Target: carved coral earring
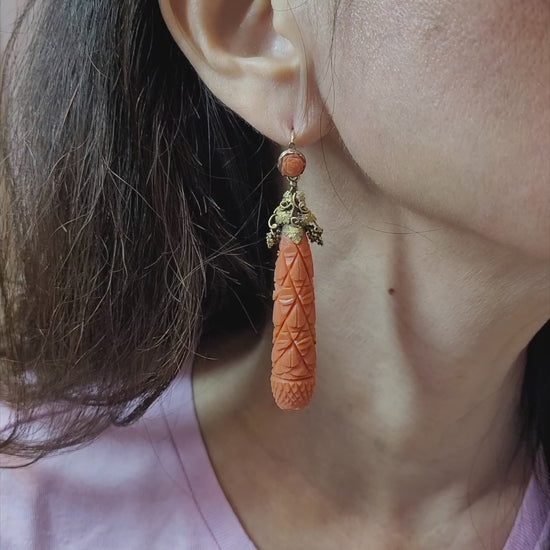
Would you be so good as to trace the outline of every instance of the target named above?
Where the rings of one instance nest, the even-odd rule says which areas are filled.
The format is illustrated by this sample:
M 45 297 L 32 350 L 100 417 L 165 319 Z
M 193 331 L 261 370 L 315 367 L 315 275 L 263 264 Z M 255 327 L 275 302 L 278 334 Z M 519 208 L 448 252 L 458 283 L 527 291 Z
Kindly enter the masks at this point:
M 289 183 L 290 187 L 284 194 L 281 202 L 270 217 L 267 238 L 268 247 L 279 245 L 275 267 L 274 283 L 273 334 L 271 388 L 277 406 L 284 410 L 301 410 L 308 406 L 313 396 L 316 380 L 316 312 L 313 280 L 314 272 L 310 241 L 322 244 L 322 229 L 318 226 L 316 218 L 306 205 L 304 193 L 298 190 L 298 181 L 306 166 L 306 160 L 303 154 L 296 149 L 292 130 L 290 144 L 280 155 L 278 161 L 279 170 Z

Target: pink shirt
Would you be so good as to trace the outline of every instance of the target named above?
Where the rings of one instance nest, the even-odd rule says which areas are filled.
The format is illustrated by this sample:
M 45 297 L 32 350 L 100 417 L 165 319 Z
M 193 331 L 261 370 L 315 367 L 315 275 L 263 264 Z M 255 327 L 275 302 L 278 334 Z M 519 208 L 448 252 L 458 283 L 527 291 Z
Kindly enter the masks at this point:
M 184 369 L 167 391 L 137 423 L 124 428 L 110 428 L 88 446 L 69 453 L 48 457 L 24 469 L 0 470 L 0 549 L 5 550 L 51 550 L 55 549 L 148 550 L 164 549 L 193 550 L 247 550 L 256 548 L 233 511 L 218 482 L 203 442 L 194 406 L 190 369 Z M 543 543 L 550 535 L 550 501 L 545 496 L 534 474 L 530 481 L 512 531 L 503 550 L 547 550 Z

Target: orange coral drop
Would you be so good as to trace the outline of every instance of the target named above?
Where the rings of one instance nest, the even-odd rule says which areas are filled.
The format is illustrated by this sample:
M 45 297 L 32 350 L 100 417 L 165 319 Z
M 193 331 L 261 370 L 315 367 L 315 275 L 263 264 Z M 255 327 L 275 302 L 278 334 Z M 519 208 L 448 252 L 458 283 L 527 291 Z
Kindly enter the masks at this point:
M 275 278 L 273 320 L 274 327 L 272 357 L 271 388 L 277 405 L 283 410 L 299 410 L 305 408 L 312 399 L 315 385 L 316 363 L 316 339 L 315 324 L 316 318 L 313 279 L 313 261 L 309 240 L 305 234 L 298 244 L 283 234 L 280 239 L 278 255 L 275 266 Z

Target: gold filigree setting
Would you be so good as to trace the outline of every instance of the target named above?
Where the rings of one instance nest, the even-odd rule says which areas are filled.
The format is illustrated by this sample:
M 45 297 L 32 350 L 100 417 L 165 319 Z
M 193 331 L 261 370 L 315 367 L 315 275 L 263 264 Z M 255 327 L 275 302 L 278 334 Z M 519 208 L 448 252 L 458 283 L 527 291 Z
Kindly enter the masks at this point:
M 289 189 L 284 193 L 281 201 L 269 219 L 269 231 L 266 237 L 267 245 L 270 249 L 279 242 L 281 235 L 285 235 L 292 239 L 295 243 L 299 243 L 305 233 L 310 241 L 322 245 L 322 236 L 323 230 L 318 224 L 315 216 L 307 206 L 304 193 L 298 190 L 298 182 L 300 175 L 290 175 L 286 173 L 283 164 L 285 158 L 291 157 L 295 164 L 291 168 L 295 169 L 297 163 L 300 174 L 305 167 L 305 156 L 295 148 L 294 139 L 294 133 L 292 133 L 292 139 L 287 149 L 280 154 L 277 165 L 279 169 L 290 185 Z M 298 165 L 303 158 L 303 166 Z

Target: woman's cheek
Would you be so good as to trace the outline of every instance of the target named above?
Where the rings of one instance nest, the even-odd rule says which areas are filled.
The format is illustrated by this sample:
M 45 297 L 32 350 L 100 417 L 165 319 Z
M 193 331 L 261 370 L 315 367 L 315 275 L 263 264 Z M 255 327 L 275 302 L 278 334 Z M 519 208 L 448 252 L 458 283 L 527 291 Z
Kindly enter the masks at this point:
M 356 1 L 352 19 L 342 13 L 341 30 L 334 44 L 333 78 L 326 78 L 324 93 L 344 143 L 358 165 L 381 187 L 424 214 L 460 224 L 500 242 L 540 257 L 550 254 L 550 217 L 543 212 L 550 205 L 550 2 L 469 0 L 458 2 L 380 2 L 376 5 Z

